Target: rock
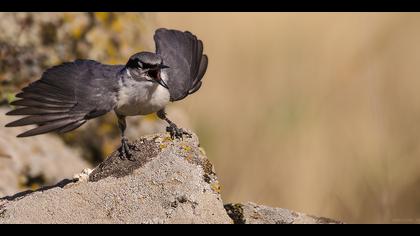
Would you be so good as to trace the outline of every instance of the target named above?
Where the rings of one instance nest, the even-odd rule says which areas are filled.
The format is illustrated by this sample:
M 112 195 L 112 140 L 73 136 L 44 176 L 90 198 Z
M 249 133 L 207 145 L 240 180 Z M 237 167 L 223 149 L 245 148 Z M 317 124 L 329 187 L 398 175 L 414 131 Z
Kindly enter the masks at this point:
M 92 171 L 87 181 L 66 180 L 54 186 L 33 192 L 20 193 L 10 197 L 3 198 L 0 203 L 0 223 L 233 223 L 224 208 L 220 193 L 219 184 L 212 165 L 204 154 L 195 135 L 180 140 L 172 141 L 168 134 L 148 135 L 131 144 L 134 160 L 121 160 L 117 151 Z
M 30 138 L 16 138 L 17 135 L 28 129 L 28 127 L 20 128 L 4 128 L 5 124 L 12 121 L 14 117 L 4 116 L 8 109 L 0 108 L 0 197 L 12 194 L 32 188 L 39 188 L 40 186 L 53 184 L 63 179 L 72 177 L 74 173 L 79 172 L 85 168 L 89 167 L 88 163 L 81 159 L 79 152 L 66 146 L 58 136 L 50 134 L 38 136 Z
M 245 204 L 229 204 L 225 205 L 225 208 L 230 217 L 232 218 L 235 224 L 338 224 L 343 223 L 338 221 L 322 217 L 318 217 L 296 212 L 290 210 L 279 208 L 274 208 L 261 205 L 258 205 L 254 203 L 247 203 Z
M 86 169 L 72 179 L 65 179 L 53 186 L 42 188 L 36 191 L 27 191 L 0 199 L 0 224 L 9 223 L 181 223 L 254 224 L 294 224 L 303 223 L 308 224 L 340 223 L 340 222 L 320 217 L 316 217 L 280 208 L 273 208 L 252 203 L 242 204 L 228 204 L 224 206 L 220 194 L 220 186 L 214 168 L 200 147 L 198 137 L 194 134 L 181 140 L 171 140 L 168 134 L 157 134 L 143 137 L 131 144 L 132 156 L 133 160 L 121 160 L 118 150 L 94 169 Z

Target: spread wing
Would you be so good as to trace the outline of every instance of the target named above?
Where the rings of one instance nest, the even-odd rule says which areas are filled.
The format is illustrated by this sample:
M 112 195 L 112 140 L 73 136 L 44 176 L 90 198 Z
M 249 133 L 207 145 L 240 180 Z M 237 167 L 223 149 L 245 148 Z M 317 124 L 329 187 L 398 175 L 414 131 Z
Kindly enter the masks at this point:
M 154 37 L 156 48 L 156 53 L 162 57 L 164 64 L 171 68 L 164 69 L 169 78 L 167 82 L 172 101 L 180 100 L 197 91 L 201 87 L 202 81 L 201 81 L 206 71 L 208 63 L 208 59 L 206 55 L 203 55 L 203 43 L 194 35 L 187 31 L 183 32 L 175 30 L 170 30 L 161 28 L 161 29 L 156 30 Z
M 118 79 L 117 74 L 124 66 L 118 66 L 104 65 L 98 62 L 90 60 L 75 60 L 77 61 L 62 64 L 51 68 L 44 72 L 41 79 L 32 83 L 21 90 L 23 91 L 15 96 L 21 99 L 10 104 L 20 107 L 6 114 L 7 115 L 24 115 L 25 117 L 10 123 L 5 127 L 15 127 L 35 124 L 39 126 L 17 136 L 19 137 L 25 137 L 37 135 L 55 131 L 62 133 L 71 131 L 81 126 L 88 120 L 105 114 L 113 109 L 116 104 L 116 98 L 118 90 Z

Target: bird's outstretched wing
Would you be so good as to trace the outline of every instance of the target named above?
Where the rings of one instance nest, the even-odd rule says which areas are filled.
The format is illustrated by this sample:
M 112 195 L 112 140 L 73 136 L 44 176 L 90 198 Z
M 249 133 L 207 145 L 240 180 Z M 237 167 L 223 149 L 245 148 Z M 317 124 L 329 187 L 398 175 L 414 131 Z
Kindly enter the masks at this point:
M 78 60 L 53 67 L 44 72 L 41 79 L 32 83 L 21 90 L 23 91 L 15 96 L 21 99 L 10 103 L 12 105 L 21 107 L 7 113 L 7 115 L 24 115 L 25 117 L 10 123 L 5 127 L 13 127 L 37 124 L 39 126 L 17 136 L 19 137 L 25 137 L 37 135 L 55 131 L 62 133 L 71 131 L 81 126 L 88 120 L 105 114 L 113 109 L 116 103 L 116 98 L 118 90 L 118 80 L 117 73 L 121 70 L 123 66 L 118 66 L 104 65 L 98 62 L 90 60 Z
M 197 91 L 201 87 L 202 81 L 201 81 L 207 69 L 208 59 L 206 55 L 203 55 L 203 43 L 194 35 L 187 31 L 183 32 L 176 30 L 170 30 L 161 28 L 161 29 L 156 30 L 154 37 L 156 48 L 156 53 L 162 57 L 164 64 L 171 68 L 164 69 L 167 73 L 169 78 L 167 82 L 171 97 L 171 101 L 175 101 L 180 100 Z

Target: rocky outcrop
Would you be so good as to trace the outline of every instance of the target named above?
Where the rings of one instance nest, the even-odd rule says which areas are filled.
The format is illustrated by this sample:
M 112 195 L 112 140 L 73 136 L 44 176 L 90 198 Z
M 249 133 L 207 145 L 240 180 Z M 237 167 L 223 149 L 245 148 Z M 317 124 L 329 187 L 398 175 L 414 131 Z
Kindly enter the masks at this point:
M 117 150 L 111 156 L 91 171 L 85 171 L 74 178 L 62 181 L 56 185 L 35 191 L 20 193 L 0 200 L 0 223 L 217 223 L 221 224 L 246 223 L 335 223 L 335 221 L 308 216 L 290 211 L 251 204 L 232 204 L 224 206 L 220 193 L 220 186 L 213 167 L 200 146 L 197 136 L 193 134 L 189 137 L 184 136 L 184 140 L 171 140 L 168 134 L 157 134 L 143 137 L 131 144 L 133 160 L 121 159 Z
M 253 203 L 248 203 L 244 204 L 228 204 L 224 206 L 228 214 L 233 220 L 235 224 L 340 224 L 341 222 L 334 220 L 322 217 L 318 217 L 296 212 L 286 209 L 278 208 L 274 208 Z
M 199 147 L 196 136 L 182 140 L 172 141 L 167 135 L 146 136 L 132 144 L 134 160 L 121 160 L 117 151 L 91 172 L 87 181 L 69 180 L 65 183 L 51 188 L 5 198 L 0 205 L 0 223 L 229 223 L 233 222 L 227 215 L 220 197 L 218 181 L 211 164 Z

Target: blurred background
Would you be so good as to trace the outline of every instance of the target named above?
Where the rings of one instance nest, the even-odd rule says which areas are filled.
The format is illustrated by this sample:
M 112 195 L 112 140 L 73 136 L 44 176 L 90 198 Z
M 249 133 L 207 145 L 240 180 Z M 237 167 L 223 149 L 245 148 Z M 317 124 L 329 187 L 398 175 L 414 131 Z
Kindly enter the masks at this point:
M 7 103 L 14 99 L 14 93 L 31 81 L 38 79 L 44 69 L 55 64 L 78 58 L 88 58 L 111 64 L 124 64 L 130 55 L 142 50 L 154 51 L 153 32 L 158 27 L 172 28 L 191 31 L 204 41 L 205 52 L 209 57 L 209 67 L 200 91 L 184 100 L 170 105 L 168 115 L 177 123 L 196 132 L 209 158 L 214 164 L 221 183 L 224 202 L 254 202 L 337 219 L 350 223 L 420 223 L 420 91 L 420 14 L 412 13 L 74 13 L 0 13 L 0 86 L 1 114 L 8 110 Z M 52 183 L 89 165 L 94 166 L 119 146 L 119 136 L 114 116 L 110 115 L 90 123 L 78 131 L 62 136 L 50 135 L 21 140 L 13 138 L 20 130 L 4 129 L 3 125 L 10 119 L 2 115 L 0 121 L 0 177 L 13 187 L 0 186 L 0 194 L 11 194 L 18 190 Z M 152 116 L 130 118 L 129 131 L 132 139 L 144 134 L 164 131 L 164 123 Z M 33 162 L 35 157 L 43 161 L 48 153 L 50 159 L 62 163 L 74 155 L 70 171 L 51 174 L 50 169 Z M 59 144 L 43 148 L 48 139 L 58 139 Z M 19 151 L 23 143 L 27 150 Z

